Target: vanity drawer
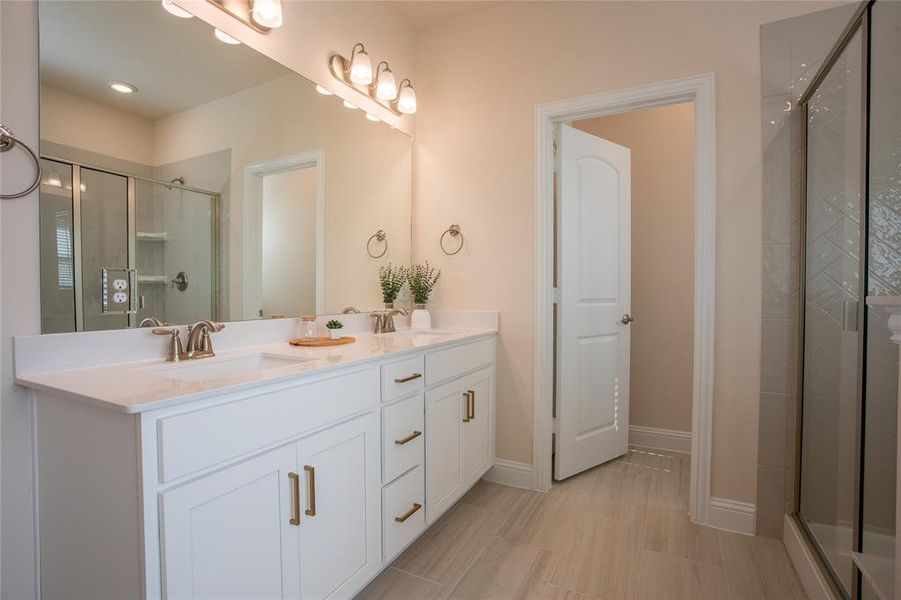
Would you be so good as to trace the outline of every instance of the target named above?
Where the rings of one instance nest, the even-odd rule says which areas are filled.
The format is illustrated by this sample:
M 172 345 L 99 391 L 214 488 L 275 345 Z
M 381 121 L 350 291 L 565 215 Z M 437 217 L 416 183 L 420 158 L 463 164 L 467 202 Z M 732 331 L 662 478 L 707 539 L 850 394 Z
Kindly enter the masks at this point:
M 423 462 L 424 450 L 424 394 L 421 393 L 382 408 L 383 429 L 383 482 L 390 482 L 402 473 Z
M 298 437 L 307 432 L 378 405 L 379 373 L 376 367 L 314 382 L 236 398 L 235 401 L 161 418 L 157 422 L 160 481 L 166 482 L 244 455 L 278 442 Z
M 422 354 L 402 360 L 387 364 L 382 366 L 382 383 L 383 387 L 382 400 L 387 401 L 416 391 L 423 388 L 424 361 Z
M 388 563 L 395 558 L 398 553 L 411 542 L 425 529 L 424 506 L 424 476 L 423 467 L 419 466 L 383 489 L 383 562 Z
M 427 354 L 425 358 L 425 383 L 430 386 L 478 368 L 492 364 L 495 360 L 495 338 L 489 338 L 460 346 Z

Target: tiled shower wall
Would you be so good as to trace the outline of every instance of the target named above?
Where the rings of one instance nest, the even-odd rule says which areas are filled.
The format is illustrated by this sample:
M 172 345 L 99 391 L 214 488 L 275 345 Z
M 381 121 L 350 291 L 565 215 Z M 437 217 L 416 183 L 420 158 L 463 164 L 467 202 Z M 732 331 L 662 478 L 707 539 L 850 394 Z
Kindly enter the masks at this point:
M 854 12 L 855 4 L 843 6 L 761 26 L 763 172 L 762 259 L 761 371 L 758 455 L 757 534 L 782 538 L 783 514 L 792 510 L 794 500 L 798 364 L 798 346 L 801 166 L 802 123 L 796 103 Z

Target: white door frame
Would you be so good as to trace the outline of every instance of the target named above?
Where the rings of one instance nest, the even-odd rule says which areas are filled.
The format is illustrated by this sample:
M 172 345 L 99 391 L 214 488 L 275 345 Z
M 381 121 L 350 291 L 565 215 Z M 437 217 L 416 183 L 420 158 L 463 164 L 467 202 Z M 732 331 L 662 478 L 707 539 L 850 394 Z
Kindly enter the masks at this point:
M 553 373 L 553 306 L 555 299 L 553 280 L 554 205 L 553 200 L 553 133 L 555 123 L 623 113 L 639 109 L 693 101 L 695 108 L 694 215 L 694 326 L 690 517 L 696 523 L 706 524 L 709 503 L 712 442 L 716 223 L 715 79 L 712 73 L 537 105 L 535 113 L 536 142 L 534 214 L 535 232 L 535 287 L 533 413 L 533 488 L 547 491 L 551 485 Z
M 262 181 L 265 176 L 303 168 L 317 167 L 317 175 L 315 209 L 315 314 L 322 314 L 324 310 L 324 249 L 325 227 L 325 150 L 318 149 L 246 166 L 244 170 L 243 237 L 243 273 L 242 282 L 243 318 L 255 319 L 260 317 L 257 312 L 261 302 L 262 276 L 261 262 L 262 220 Z

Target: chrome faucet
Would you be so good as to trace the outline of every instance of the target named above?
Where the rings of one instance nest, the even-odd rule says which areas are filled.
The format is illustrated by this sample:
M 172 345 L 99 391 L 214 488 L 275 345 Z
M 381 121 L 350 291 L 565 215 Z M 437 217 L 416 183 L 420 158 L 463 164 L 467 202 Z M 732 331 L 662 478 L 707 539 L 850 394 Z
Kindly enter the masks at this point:
M 408 312 L 403 309 L 393 309 L 385 311 L 371 313 L 370 316 L 375 319 L 373 333 L 377 334 L 382 333 L 391 333 L 396 331 L 393 316 L 398 315 L 407 316 Z
M 224 324 L 215 322 L 208 320 L 203 320 L 188 326 L 188 339 L 185 353 L 188 359 L 196 359 L 215 356 L 212 345 L 212 342 L 210 334 L 221 331 L 225 326 Z

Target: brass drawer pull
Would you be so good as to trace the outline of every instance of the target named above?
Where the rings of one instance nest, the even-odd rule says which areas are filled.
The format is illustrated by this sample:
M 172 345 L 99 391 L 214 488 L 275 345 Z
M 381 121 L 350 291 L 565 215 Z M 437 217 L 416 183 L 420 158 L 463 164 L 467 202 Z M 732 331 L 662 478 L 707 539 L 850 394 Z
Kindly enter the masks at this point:
M 395 521 L 399 523 L 403 523 L 422 508 L 422 505 L 418 503 L 414 503 L 411 509 L 402 515 L 397 517 L 395 517 Z
M 309 508 L 305 510 L 305 514 L 309 516 L 316 516 L 316 501 L 315 478 L 315 468 L 306 464 L 303 469 L 307 473 L 308 495 L 308 504 Z
M 415 373 L 406 377 L 394 378 L 394 382 L 398 384 L 409 382 L 422 377 L 422 373 Z
M 396 439 L 394 443 L 397 445 L 404 445 L 422 435 L 422 431 L 414 431 L 413 433 L 403 439 L 397 440 Z
M 300 484 L 299 482 L 300 478 L 298 474 L 293 472 L 289 472 L 288 476 L 291 481 L 292 487 L 292 516 L 289 521 L 290 524 L 297 526 L 300 524 Z
M 476 416 L 475 410 L 476 402 L 476 393 L 473 389 L 468 391 L 469 401 L 469 416 L 468 414 L 470 420 L 475 420 Z
M 464 413 L 463 422 L 467 423 L 471 421 L 470 401 L 471 395 L 470 397 L 471 392 L 467 391 L 462 394 L 465 400 L 464 407 Z

